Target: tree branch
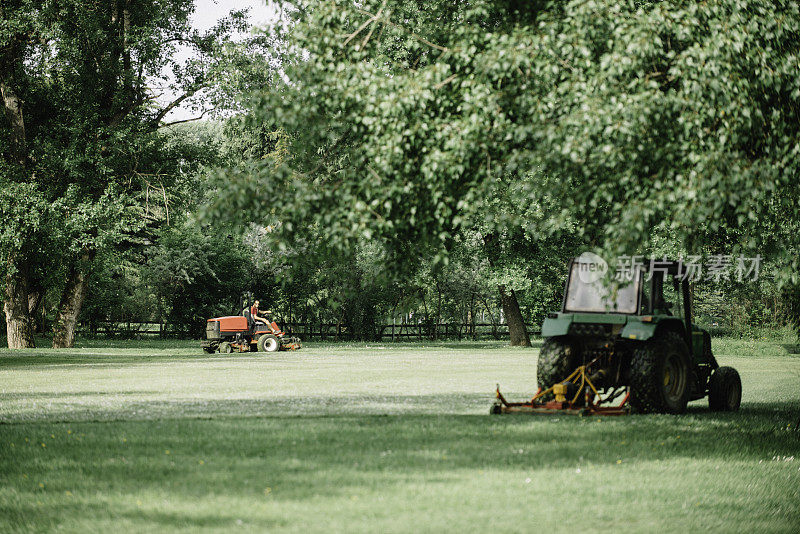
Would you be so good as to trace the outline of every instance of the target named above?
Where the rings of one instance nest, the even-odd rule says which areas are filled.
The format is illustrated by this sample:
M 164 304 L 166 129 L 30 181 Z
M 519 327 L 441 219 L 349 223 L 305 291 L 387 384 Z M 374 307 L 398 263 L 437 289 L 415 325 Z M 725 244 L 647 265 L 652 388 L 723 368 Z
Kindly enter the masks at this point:
M 372 35 L 375 25 L 373 22 L 368 33 L 361 44 L 361 49 L 365 48 L 365 47 Z M 384 0 L 380 8 L 375 16 L 374 21 L 378 21 L 381 16 L 386 5 L 387 1 Z
M 350 37 L 354 37 L 368 24 L 373 20 L 378 20 L 386 24 L 404 31 L 414 38 L 427 45 L 443 52 L 449 52 L 448 48 L 431 42 L 405 28 L 404 27 L 393 22 L 387 18 L 382 19 L 378 19 L 379 15 L 373 14 L 365 10 L 360 9 L 356 9 L 357 12 L 371 17 L 373 18 L 369 20 L 354 34 Z
M 372 16 L 371 18 L 366 21 L 357 29 L 347 37 L 343 44 L 345 46 L 363 30 L 368 25 L 376 20 L 376 16 Z
M 195 94 L 201 87 L 198 87 L 191 89 L 171 102 L 165 107 L 160 111 L 156 115 L 151 122 L 158 128 L 158 123 L 171 111 L 185 100 L 189 98 Z
M 443 87 L 452 81 L 457 77 L 457 74 L 453 74 L 444 80 L 438 83 L 434 86 L 434 89 L 439 89 Z
M 179 124 L 200 120 L 209 112 L 206 109 L 200 116 L 192 118 L 175 121 L 163 124 L 158 127 L 158 129 L 173 126 Z
M 177 42 L 189 45 L 192 45 L 198 49 L 202 48 L 200 43 L 192 37 L 187 38 L 179 36 L 175 36 L 177 37 L 172 37 L 164 40 L 159 43 L 163 46 L 169 43 Z

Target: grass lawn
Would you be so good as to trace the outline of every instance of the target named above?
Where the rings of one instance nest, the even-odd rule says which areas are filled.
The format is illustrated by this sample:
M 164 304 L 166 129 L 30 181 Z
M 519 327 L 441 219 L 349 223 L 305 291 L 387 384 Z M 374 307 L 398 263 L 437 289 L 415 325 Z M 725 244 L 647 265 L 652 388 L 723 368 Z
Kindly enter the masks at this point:
M 710 414 L 705 401 L 694 402 L 684 416 L 647 415 L 618 418 L 539 417 L 524 415 L 488 416 L 496 382 L 514 400 L 534 393 L 537 349 L 513 349 L 497 343 L 308 345 L 298 352 L 273 355 L 206 355 L 192 342 L 87 343 L 73 350 L 0 351 L 0 532 L 172 531 L 347 532 L 573 532 L 581 530 L 592 532 L 799 532 L 800 523 L 800 357 L 771 342 L 714 340 L 717 360 L 740 370 L 744 389 L 742 411 L 736 414 Z

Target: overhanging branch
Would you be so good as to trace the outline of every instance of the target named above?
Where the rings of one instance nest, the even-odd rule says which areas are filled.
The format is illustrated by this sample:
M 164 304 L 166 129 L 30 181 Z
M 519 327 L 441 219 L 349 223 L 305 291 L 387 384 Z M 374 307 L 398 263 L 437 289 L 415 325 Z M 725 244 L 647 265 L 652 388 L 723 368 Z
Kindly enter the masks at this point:
M 385 24 L 399 29 L 405 32 L 415 39 L 427 45 L 428 46 L 443 52 L 448 52 L 449 48 L 439 45 L 428 40 L 400 25 L 393 22 L 386 16 L 382 17 L 380 11 L 376 14 L 371 13 L 365 10 L 357 8 L 356 11 L 362 14 L 370 17 L 355 33 L 348 37 L 348 41 L 350 40 L 363 30 L 364 27 L 371 22 L 381 22 Z
M 165 116 L 171 111 L 178 106 L 184 101 L 194 95 L 202 87 L 196 87 L 189 90 L 171 102 L 165 107 L 157 113 L 157 115 L 153 118 L 152 123 L 154 127 L 158 128 L 158 125 Z
M 209 110 L 206 110 L 199 116 L 187 119 L 183 119 L 163 124 L 158 126 L 158 129 L 173 126 L 179 124 L 200 120 L 207 114 Z

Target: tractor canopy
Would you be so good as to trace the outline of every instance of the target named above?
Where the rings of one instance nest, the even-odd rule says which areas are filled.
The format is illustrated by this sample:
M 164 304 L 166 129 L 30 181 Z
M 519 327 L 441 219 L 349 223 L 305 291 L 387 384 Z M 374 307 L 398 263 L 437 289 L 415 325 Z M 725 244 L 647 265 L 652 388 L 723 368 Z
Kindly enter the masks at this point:
M 636 314 L 641 295 L 642 268 L 638 265 L 631 273 L 631 279 L 620 283 L 611 283 L 597 270 L 590 267 L 591 264 L 574 260 L 571 264 L 563 301 L 562 311 L 571 312 Z
M 692 324 L 689 286 L 686 268 L 681 261 L 641 259 L 623 273 L 612 276 L 592 262 L 586 255 L 571 260 L 560 312 L 549 313 L 542 326 L 542 337 L 567 336 L 618 337 L 631 340 L 646 340 L 651 338 L 660 327 L 682 333 L 690 349 L 700 350 L 703 343 L 692 343 L 692 338 L 702 334 L 702 330 Z

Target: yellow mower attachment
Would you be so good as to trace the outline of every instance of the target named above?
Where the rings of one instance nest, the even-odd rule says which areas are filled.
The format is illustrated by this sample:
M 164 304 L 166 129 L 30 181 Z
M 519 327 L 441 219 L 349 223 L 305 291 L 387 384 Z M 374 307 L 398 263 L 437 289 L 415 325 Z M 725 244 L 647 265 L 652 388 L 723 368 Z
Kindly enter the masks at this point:
M 508 402 L 501 393 L 498 383 L 496 391 L 496 400 L 490 410 L 490 414 L 517 413 L 549 414 L 553 415 L 560 414 L 578 415 L 582 416 L 591 415 L 602 415 L 606 416 L 625 415 L 630 414 L 630 406 L 628 402 L 630 394 L 627 390 L 613 390 L 604 397 L 596 388 L 587 374 L 585 366 L 580 366 L 563 381 L 544 390 L 540 389 L 529 402 Z M 570 387 L 576 385 L 579 379 L 580 384 L 572 398 L 568 401 Z M 619 405 L 609 405 L 625 391 L 625 396 Z M 555 396 L 555 400 L 544 402 L 540 399 L 551 393 Z

